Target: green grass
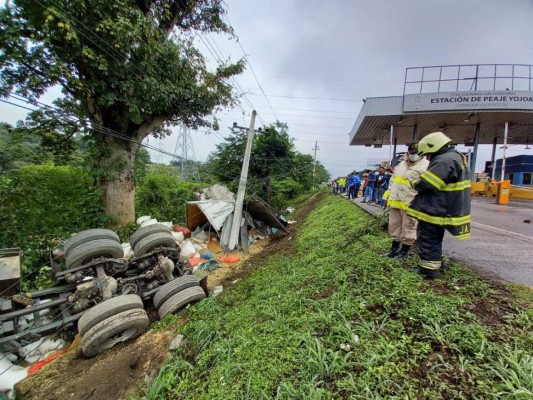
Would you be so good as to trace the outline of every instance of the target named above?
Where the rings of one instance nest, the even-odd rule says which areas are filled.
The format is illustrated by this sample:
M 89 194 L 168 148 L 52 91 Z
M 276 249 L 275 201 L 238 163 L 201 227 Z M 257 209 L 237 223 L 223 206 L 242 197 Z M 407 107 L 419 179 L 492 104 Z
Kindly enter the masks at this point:
M 293 244 L 297 248 L 294 254 L 271 254 L 260 263 L 250 275 L 217 297 L 200 302 L 185 312 L 187 322 L 176 330 L 187 339 L 186 345 L 174 352 L 154 379 L 148 379 L 142 399 L 322 399 L 345 398 L 359 399 L 454 398 L 499 398 L 530 399 L 533 391 L 533 313 L 524 304 L 531 304 L 532 293 L 520 288 L 520 299 L 515 299 L 515 291 L 493 286 L 460 266 L 453 264 L 443 278 L 431 282 L 407 271 L 409 265 L 380 256 L 389 247 L 389 238 L 380 229 L 377 221 L 339 196 L 327 195 L 300 227 Z

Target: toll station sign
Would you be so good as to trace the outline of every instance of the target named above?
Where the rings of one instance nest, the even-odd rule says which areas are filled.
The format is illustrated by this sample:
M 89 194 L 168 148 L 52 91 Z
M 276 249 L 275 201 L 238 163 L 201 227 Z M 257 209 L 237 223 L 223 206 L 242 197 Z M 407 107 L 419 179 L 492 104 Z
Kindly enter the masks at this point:
M 514 110 L 529 110 L 533 111 L 533 92 L 527 91 L 476 91 L 472 92 L 452 92 L 409 94 L 404 95 L 403 112 L 430 111 L 443 111 L 452 110 L 456 111 L 505 109 Z

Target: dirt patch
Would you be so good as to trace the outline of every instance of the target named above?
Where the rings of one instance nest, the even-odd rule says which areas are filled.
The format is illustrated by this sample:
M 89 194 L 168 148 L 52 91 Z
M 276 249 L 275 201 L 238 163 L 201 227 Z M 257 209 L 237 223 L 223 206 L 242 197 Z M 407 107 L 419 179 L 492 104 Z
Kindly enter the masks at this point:
M 157 371 L 160 365 L 169 354 L 169 344 L 173 337 L 169 332 L 154 332 L 150 331 L 138 338 L 134 341 L 118 345 L 111 350 L 89 360 L 82 355 L 81 348 L 73 349 L 35 374 L 20 382 L 16 388 L 18 398 L 48 400 L 63 398 L 102 400 L 126 398 L 136 390 L 143 382 L 146 374 L 151 375 Z
M 468 305 L 467 310 L 472 313 L 475 314 L 481 324 L 487 326 L 491 327 L 495 327 L 501 324 L 506 324 L 502 317 L 505 315 L 513 312 L 513 310 L 503 302 L 497 304 L 492 302 L 486 301 L 478 301 Z

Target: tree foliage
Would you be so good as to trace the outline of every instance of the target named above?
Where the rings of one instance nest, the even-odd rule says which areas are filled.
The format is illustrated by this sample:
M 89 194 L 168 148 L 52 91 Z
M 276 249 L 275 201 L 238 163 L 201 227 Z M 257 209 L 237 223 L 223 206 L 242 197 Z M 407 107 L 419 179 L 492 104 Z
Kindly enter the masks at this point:
M 84 163 L 87 155 L 86 146 L 81 140 L 72 138 L 67 139 L 62 135 L 55 131 L 53 127 L 44 125 L 37 128 L 25 123 L 19 123 L 17 128 L 5 123 L 0 123 L 0 176 L 25 165 L 32 164 L 49 164 L 78 166 Z
M 262 193 L 262 181 L 268 176 L 271 180 L 274 203 L 281 204 L 283 198 L 291 198 L 329 179 L 329 174 L 320 163 L 316 163 L 316 173 L 313 175 L 314 166 L 313 157 L 299 152 L 295 149 L 293 140 L 288 133 L 288 125 L 278 122 L 265 128 L 262 133 L 257 133 L 254 140 L 249 171 L 249 189 Z M 223 143 L 217 145 L 216 151 L 210 154 L 207 163 L 212 174 L 235 190 L 238 185 L 247 138 L 247 131 L 236 131 L 229 135 Z
M 244 66 L 242 61 L 220 65 L 213 71 L 208 72 L 203 55 L 194 47 L 193 32 L 211 32 L 232 34 L 231 28 L 223 22 L 222 0 L 112 0 L 13 0 L 0 9 L 0 95 L 8 95 L 13 92 L 32 98 L 37 98 L 53 86 L 60 85 L 65 96 L 54 104 L 61 109 L 55 117 L 64 122 L 67 115 L 74 115 L 81 120 L 90 122 L 90 133 L 98 149 L 96 167 L 107 172 L 99 175 L 98 183 L 102 190 L 107 212 L 118 217 L 125 223 L 130 222 L 134 216 L 133 207 L 134 181 L 132 169 L 140 141 L 150 134 L 163 135 L 170 133 L 168 127 L 181 123 L 194 128 L 209 125 L 208 115 L 216 108 L 233 104 L 232 87 L 227 83 L 228 79 L 242 71 Z M 114 215 L 125 210 L 126 215 Z

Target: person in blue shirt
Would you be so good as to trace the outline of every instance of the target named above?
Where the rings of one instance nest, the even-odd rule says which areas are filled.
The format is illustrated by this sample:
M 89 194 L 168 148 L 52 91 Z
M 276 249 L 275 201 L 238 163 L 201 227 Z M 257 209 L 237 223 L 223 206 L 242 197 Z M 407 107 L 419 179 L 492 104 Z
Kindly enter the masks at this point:
M 367 182 L 362 203 L 368 203 L 372 201 L 375 186 L 376 178 L 376 173 L 373 171 L 371 171 L 368 176 L 367 178 Z
M 375 193 L 376 191 L 375 199 L 375 203 L 377 204 L 381 204 L 381 201 L 384 193 L 388 188 L 391 175 L 386 173 L 384 167 L 380 167 L 376 178 Z
M 360 189 L 362 182 L 361 177 L 360 177 L 358 172 L 357 171 L 354 175 L 354 186 L 353 197 L 351 198 L 355 199 L 358 198 L 358 193 Z
M 348 180 L 348 197 L 349 199 L 353 199 L 357 198 L 357 193 L 359 189 L 361 183 L 361 179 L 360 178 L 356 172 L 352 172 L 349 177 Z

